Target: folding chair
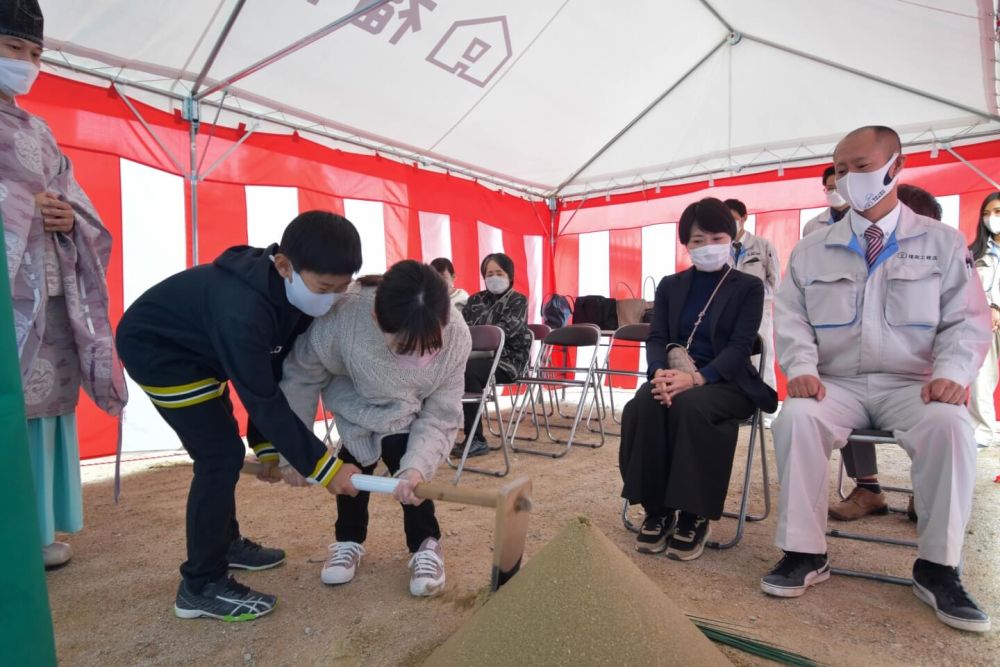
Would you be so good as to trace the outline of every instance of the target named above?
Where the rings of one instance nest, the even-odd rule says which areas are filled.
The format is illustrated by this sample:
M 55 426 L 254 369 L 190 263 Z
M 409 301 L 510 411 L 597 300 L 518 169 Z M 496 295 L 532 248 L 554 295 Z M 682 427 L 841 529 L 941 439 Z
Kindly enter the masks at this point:
M 593 401 L 597 402 L 600 391 L 597 370 L 597 355 L 601 332 L 594 324 L 578 324 L 557 329 L 548 334 L 542 342 L 539 365 L 528 374 L 517 379 L 519 394 L 508 435 L 512 451 L 562 458 L 569 451 L 579 426 L 587 400 L 588 393 L 593 392 Z M 552 435 L 548 418 L 543 405 L 542 414 L 549 439 L 555 443 L 566 443 L 565 448 L 558 452 L 547 451 L 513 446 L 517 431 L 529 401 L 532 387 L 547 388 L 581 388 L 581 393 L 568 437 L 565 441 Z M 567 368 L 550 366 L 551 350 L 555 347 L 574 348 L 593 347 L 593 352 L 586 367 Z M 600 427 L 601 440 L 599 444 L 581 443 L 592 448 L 602 447 L 606 440 L 602 421 Z M 584 380 L 564 378 L 567 373 L 585 372 Z
M 734 537 L 727 542 L 707 541 L 706 546 L 720 550 L 732 548 L 741 541 L 746 522 L 761 522 L 769 516 L 771 509 L 771 501 L 767 460 L 765 434 L 760 408 L 754 408 L 750 422 L 750 437 L 748 442 L 746 464 L 744 469 L 742 493 L 738 512 L 724 511 L 723 516 L 737 519 L 737 528 Z M 758 434 L 760 439 L 760 455 L 764 500 L 764 510 L 762 514 L 756 515 L 748 513 L 750 485 L 754 456 Z M 761 376 L 767 360 L 762 338 L 757 335 L 752 352 L 752 356 L 760 355 L 758 370 Z M 628 501 L 623 499 L 622 512 L 622 521 L 626 528 L 633 532 L 638 532 L 639 527 L 631 521 L 628 515 Z
M 641 350 L 649 334 L 650 325 L 645 323 L 621 326 L 612 334 L 608 346 L 608 350 L 603 367 L 598 370 L 600 377 L 600 383 L 603 389 L 607 377 L 632 377 L 646 379 L 646 372 L 627 369 L 617 369 L 611 368 L 611 354 L 615 347 L 616 343 L 624 343 L 628 347 L 637 347 Z M 620 424 L 622 420 L 617 416 L 614 401 L 614 388 L 609 386 L 609 401 L 611 417 L 614 422 Z M 620 436 L 620 433 L 607 432 L 609 436 Z M 600 415 L 603 420 L 605 416 L 603 409 Z
M 826 534 L 830 537 L 858 540 L 868 542 L 915 548 L 919 545 L 915 541 L 898 539 L 875 535 L 854 533 L 831 528 Z M 848 438 L 848 443 L 893 444 L 898 444 L 891 431 L 872 429 L 858 429 L 851 432 Z M 865 571 L 842 568 L 831 568 L 832 574 L 862 578 L 907 586 L 912 585 L 912 579 Z M 842 456 L 838 477 L 838 493 L 842 499 L 847 497 L 844 493 L 844 464 Z M 882 485 L 883 490 L 892 491 L 912 495 L 912 488 Z M 905 510 L 891 509 L 896 512 L 905 514 Z
M 535 432 L 534 436 L 516 436 L 517 440 L 537 441 L 541 435 L 537 419 L 536 401 L 534 391 L 540 392 L 540 388 L 532 387 L 529 399 L 531 403 L 532 411 L 531 415 Z M 527 324 L 528 328 L 532 335 L 531 348 L 536 341 L 541 341 L 553 330 L 546 324 Z M 500 437 L 501 433 L 498 426 L 495 426 L 490 416 L 488 406 L 484 413 L 484 419 L 491 434 Z M 529 356 L 528 367 L 525 374 L 528 374 L 541 363 L 541 347 L 537 353 Z M 516 405 L 516 394 L 510 393 L 511 407 L 511 421 Z M 499 408 L 499 401 L 494 404 L 497 423 L 503 418 Z M 497 388 L 517 387 L 516 379 L 513 383 L 497 384 Z M 540 393 L 539 397 L 544 408 L 544 401 Z
M 481 393 L 464 393 L 462 400 L 463 404 L 477 404 L 476 418 L 471 423 L 476 424 L 482 417 L 488 403 L 493 403 L 499 416 L 499 405 L 495 375 L 505 343 L 505 333 L 500 327 L 489 325 L 474 325 L 469 327 L 472 343 L 470 359 L 480 356 L 491 359 L 491 366 L 487 381 Z M 467 471 L 501 477 L 510 473 L 510 462 L 505 428 L 503 420 L 499 418 L 499 428 L 501 432 L 501 444 L 504 460 L 504 468 L 501 472 L 466 466 L 469 451 L 475 432 L 474 428 L 466 433 L 462 456 L 458 464 L 453 463 L 449 455 L 448 464 L 457 470 L 453 483 L 457 485 L 463 472 Z

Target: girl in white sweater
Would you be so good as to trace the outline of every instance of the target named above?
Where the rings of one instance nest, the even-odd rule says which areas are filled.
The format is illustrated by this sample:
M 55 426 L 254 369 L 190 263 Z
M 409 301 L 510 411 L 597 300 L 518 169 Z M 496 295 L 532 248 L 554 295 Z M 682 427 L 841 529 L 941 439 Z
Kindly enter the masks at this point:
M 341 442 L 340 458 L 371 474 L 380 458 L 401 482 L 395 496 L 403 504 L 404 530 L 412 556 L 410 590 L 414 596 L 436 595 L 443 590 L 445 579 L 439 528 L 431 501 L 421 501 L 412 494 L 415 485 L 431 479 L 453 444 L 462 419 L 463 372 L 471 349 L 470 331 L 460 315 L 452 309 L 444 282 L 433 268 L 408 259 L 393 266 L 380 280 L 362 279 L 339 300 L 329 314 L 315 320 L 308 331 L 299 338 L 285 362 L 281 388 L 295 413 L 307 424 L 313 424 L 320 394 L 326 407 L 334 413 Z M 364 551 L 368 520 L 368 493 L 337 497 L 336 541 L 320 578 L 329 585 L 351 582 Z

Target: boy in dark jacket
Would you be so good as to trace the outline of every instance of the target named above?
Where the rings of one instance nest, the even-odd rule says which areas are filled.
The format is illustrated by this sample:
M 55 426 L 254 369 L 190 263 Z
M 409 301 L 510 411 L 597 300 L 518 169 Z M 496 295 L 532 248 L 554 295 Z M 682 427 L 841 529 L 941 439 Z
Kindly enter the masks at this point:
M 214 263 L 185 270 L 152 287 L 127 309 L 117 329 L 118 353 L 132 379 L 141 386 L 195 462 L 187 509 L 187 560 L 181 567 L 182 580 L 176 597 L 175 614 L 182 618 L 211 617 L 229 621 L 254 619 L 273 610 L 277 598 L 248 589 L 226 574 L 229 567 L 261 571 L 284 561 L 284 550 L 265 548 L 241 536 L 235 516 L 235 489 L 246 452 L 228 394 L 230 381 L 246 408 L 249 417 L 248 440 L 260 462 L 276 466 L 279 451 L 310 482 L 324 486 L 332 493 L 357 494 L 349 480 L 356 467 L 342 464 L 293 412 L 279 389 L 282 362 L 297 337 L 314 318 L 327 313 L 362 265 L 360 237 L 354 226 L 343 217 L 323 211 L 309 211 L 289 223 L 279 244 L 263 249 L 241 246 L 228 249 Z

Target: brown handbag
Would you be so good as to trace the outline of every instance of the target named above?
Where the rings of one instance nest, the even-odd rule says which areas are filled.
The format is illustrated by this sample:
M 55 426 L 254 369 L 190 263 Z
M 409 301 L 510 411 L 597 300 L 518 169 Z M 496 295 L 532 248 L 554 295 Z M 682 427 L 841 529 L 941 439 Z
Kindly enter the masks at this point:
M 616 306 L 619 327 L 629 325 L 641 323 L 643 315 L 647 309 L 652 308 L 652 303 L 640 298 L 636 298 L 634 293 L 630 287 L 624 282 L 619 282 L 618 285 L 623 286 L 627 289 L 632 298 L 622 299 L 617 299 Z

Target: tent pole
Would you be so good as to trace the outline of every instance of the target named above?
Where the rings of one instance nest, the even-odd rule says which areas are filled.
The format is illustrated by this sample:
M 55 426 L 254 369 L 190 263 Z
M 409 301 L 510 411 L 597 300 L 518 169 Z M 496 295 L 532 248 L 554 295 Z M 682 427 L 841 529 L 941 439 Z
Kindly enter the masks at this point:
M 988 183 L 995 189 L 1000 190 L 1000 184 L 972 163 L 967 160 L 957 152 L 949 145 L 944 145 L 945 150 Z
M 750 41 L 836 69 L 939 103 L 968 113 L 989 121 L 1000 122 L 1000 115 L 987 112 L 892 80 L 790 47 L 773 42 L 769 40 L 742 32 L 742 37 Z
M 557 196 L 578 176 L 598 159 L 657 106 L 729 41 L 729 34 L 721 40 L 707 53 L 668 88 L 649 104 L 581 166 L 577 169 L 557 187 L 552 194 Z
M 155 131 L 144 118 L 128 97 L 124 95 L 119 86 L 115 83 L 114 88 L 116 92 L 157 145 L 170 161 L 176 169 L 178 174 L 183 175 L 185 172 L 180 163 L 171 151 L 166 146 Z
M 736 32 L 732 25 L 706 0 L 699 0 L 702 5 L 731 33 Z
M 222 47 L 226 41 L 237 18 L 241 12 L 245 4 L 246 0 L 238 0 L 226 22 L 201 71 L 195 81 L 191 91 L 191 96 L 195 96 L 206 78 L 218 55 Z
M 194 96 L 199 101 L 212 94 L 230 86 L 235 83 L 305 47 L 325 37 L 356 18 L 365 14 L 390 1 L 388 0 L 376 0 L 358 8 L 314 32 L 296 41 L 284 48 L 243 69 L 207 88 Z
M 198 198 L 198 189 L 199 179 L 197 137 L 200 125 L 200 106 L 197 100 L 192 97 L 185 100 L 182 117 L 189 122 L 190 157 L 190 169 L 188 173 L 188 179 L 190 187 L 191 261 L 193 266 L 197 266 L 199 261 L 198 216 L 199 211 Z

